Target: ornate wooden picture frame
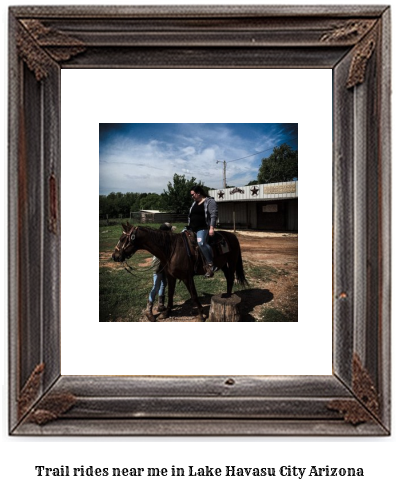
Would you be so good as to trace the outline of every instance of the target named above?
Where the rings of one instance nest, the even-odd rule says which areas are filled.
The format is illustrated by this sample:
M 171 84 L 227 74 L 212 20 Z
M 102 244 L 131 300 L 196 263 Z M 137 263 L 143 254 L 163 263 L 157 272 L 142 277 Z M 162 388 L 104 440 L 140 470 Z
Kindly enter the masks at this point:
M 9 432 L 17 435 L 390 435 L 390 8 L 386 6 L 335 6 L 302 7 L 288 6 L 175 7 L 171 6 L 142 7 L 11 7 L 9 11 L 9 253 Z M 334 193 L 332 371 L 331 376 L 273 376 L 145 377 L 63 376 L 60 372 L 60 248 L 61 242 L 60 69 L 111 68 L 164 68 L 249 68 L 325 68 L 333 71 L 334 82 L 333 189 Z

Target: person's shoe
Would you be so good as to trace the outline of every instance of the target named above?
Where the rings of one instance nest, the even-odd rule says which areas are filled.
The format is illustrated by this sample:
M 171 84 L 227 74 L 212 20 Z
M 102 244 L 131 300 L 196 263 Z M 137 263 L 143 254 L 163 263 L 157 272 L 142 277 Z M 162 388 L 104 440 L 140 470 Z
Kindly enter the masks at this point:
M 206 278 L 210 278 L 214 276 L 213 265 L 213 263 L 210 263 L 206 265 L 206 271 L 205 276 Z
M 150 322 L 155 322 L 156 320 L 154 316 L 152 311 L 153 309 L 153 303 L 149 301 L 147 303 L 147 308 L 145 312 L 144 312 L 147 318 Z

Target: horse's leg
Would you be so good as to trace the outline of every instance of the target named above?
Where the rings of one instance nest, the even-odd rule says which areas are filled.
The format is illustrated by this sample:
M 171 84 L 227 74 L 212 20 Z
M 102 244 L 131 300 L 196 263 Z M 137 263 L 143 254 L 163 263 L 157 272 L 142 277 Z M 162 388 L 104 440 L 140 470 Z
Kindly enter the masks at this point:
M 203 309 L 202 305 L 199 300 L 194 281 L 194 277 L 190 277 L 184 280 L 183 280 L 186 287 L 190 294 L 190 295 L 195 308 L 196 306 L 198 310 L 197 320 L 201 322 L 205 320 L 203 313 Z
M 173 299 L 175 290 L 176 282 L 176 278 L 172 277 L 173 276 L 168 276 L 167 278 L 168 302 L 166 309 L 158 316 L 158 319 L 165 319 L 169 317 L 171 313 L 173 306 Z
M 222 268 L 222 270 L 225 276 L 227 284 L 227 297 L 231 296 L 234 283 L 234 272 L 231 267 L 227 264 L 225 264 Z

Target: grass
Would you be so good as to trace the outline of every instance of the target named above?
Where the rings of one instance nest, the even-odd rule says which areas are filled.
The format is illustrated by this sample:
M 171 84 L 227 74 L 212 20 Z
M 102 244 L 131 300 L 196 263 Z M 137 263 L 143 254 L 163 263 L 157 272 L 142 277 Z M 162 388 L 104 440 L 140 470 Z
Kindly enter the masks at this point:
M 100 322 L 135 322 L 141 317 L 146 305 L 149 293 L 153 283 L 153 272 L 149 267 L 151 254 L 145 251 L 139 251 L 127 262 L 130 268 L 130 273 L 125 269 L 126 265 L 118 263 L 110 263 L 109 259 L 121 235 L 121 226 L 100 227 L 99 240 L 100 263 L 99 276 L 99 293 L 100 297 L 99 316 Z M 220 272 L 211 279 L 206 279 L 201 276 L 195 276 L 195 282 L 198 294 L 200 298 L 207 295 L 212 295 L 225 289 L 225 276 Z M 190 296 L 183 282 L 177 282 L 174 300 L 175 304 L 189 300 Z M 184 228 L 186 224 L 174 224 L 179 232 Z M 155 228 L 159 228 L 159 224 L 149 224 Z
M 260 280 L 263 282 L 276 281 L 276 279 L 281 273 L 279 270 L 271 266 L 265 265 L 260 266 L 251 264 L 249 261 L 245 261 L 245 269 L 246 275 L 250 278 L 254 280 Z
M 288 322 L 292 321 L 294 322 L 298 320 L 295 318 L 291 318 L 280 310 L 272 307 L 266 307 L 262 309 L 261 314 L 260 322 Z
M 112 225 L 99 228 L 99 247 L 100 257 L 99 280 L 99 322 L 138 322 L 142 317 L 153 282 L 153 271 L 149 268 L 150 264 L 151 254 L 145 251 L 138 251 L 128 262 L 130 274 L 125 268 L 127 264 L 115 263 L 109 259 L 122 233 L 122 225 Z M 277 283 L 280 277 L 289 273 L 285 270 L 266 265 L 256 265 L 249 261 L 244 261 L 244 267 L 249 286 L 246 296 L 252 296 L 255 290 L 259 291 L 260 283 Z M 217 272 L 213 278 L 207 279 L 197 275 L 194 280 L 200 300 L 203 304 L 204 297 L 208 297 L 226 290 L 226 282 L 222 272 Z M 297 312 L 283 311 L 273 307 L 264 306 L 261 311 L 261 317 L 257 319 L 250 318 L 246 320 L 265 322 L 282 322 L 297 321 Z M 183 282 L 177 282 L 174 300 L 175 305 L 183 303 L 190 300 L 190 296 Z M 174 224 L 177 228 L 177 232 L 181 232 L 186 225 L 182 223 Z M 147 224 L 151 227 L 159 228 L 159 224 Z

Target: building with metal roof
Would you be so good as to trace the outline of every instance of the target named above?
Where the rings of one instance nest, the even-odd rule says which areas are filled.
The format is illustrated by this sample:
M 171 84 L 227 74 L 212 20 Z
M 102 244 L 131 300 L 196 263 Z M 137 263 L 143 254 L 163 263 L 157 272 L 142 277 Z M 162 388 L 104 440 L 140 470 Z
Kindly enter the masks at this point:
M 256 229 L 261 230 L 298 232 L 298 180 L 294 181 L 267 184 L 262 184 L 214 190 L 209 190 L 209 196 L 214 198 L 218 205 L 218 223 L 221 228 Z

